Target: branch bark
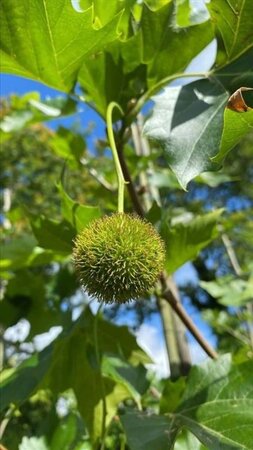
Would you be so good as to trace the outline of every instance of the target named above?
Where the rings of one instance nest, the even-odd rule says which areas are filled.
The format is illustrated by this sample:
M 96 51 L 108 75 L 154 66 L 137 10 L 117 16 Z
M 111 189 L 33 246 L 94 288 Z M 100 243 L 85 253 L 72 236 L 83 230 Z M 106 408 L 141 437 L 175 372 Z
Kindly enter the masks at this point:
M 200 332 L 188 314 L 185 310 L 180 302 L 176 291 L 174 282 L 171 277 L 169 277 L 165 272 L 160 275 L 160 280 L 163 287 L 163 296 L 169 303 L 178 316 L 197 341 L 202 348 L 206 353 L 209 356 L 214 359 L 218 357 L 217 353 L 212 347 L 205 339 Z

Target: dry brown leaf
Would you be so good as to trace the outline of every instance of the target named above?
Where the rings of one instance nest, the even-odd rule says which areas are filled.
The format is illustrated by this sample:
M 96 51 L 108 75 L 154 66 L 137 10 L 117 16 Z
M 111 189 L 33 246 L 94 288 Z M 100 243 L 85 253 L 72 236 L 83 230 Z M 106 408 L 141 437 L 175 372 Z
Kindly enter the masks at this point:
M 253 109 L 246 104 L 242 94 L 243 91 L 249 91 L 253 90 L 253 88 L 245 87 L 241 87 L 233 93 L 230 97 L 228 101 L 227 108 L 237 112 L 246 112 L 250 110 L 252 110 Z

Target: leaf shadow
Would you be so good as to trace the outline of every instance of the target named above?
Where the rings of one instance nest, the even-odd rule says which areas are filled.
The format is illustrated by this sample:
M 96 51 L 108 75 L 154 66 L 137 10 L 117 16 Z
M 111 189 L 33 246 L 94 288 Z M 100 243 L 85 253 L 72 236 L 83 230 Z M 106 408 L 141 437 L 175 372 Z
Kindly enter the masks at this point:
M 214 106 L 217 102 L 218 98 L 221 94 L 221 89 L 217 85 L 212 82 L 208 80 L 199 80 L 182 87 L 178 96 L 175 106 L 171 122 L 171 131 L 182 124 L 192 120 Z

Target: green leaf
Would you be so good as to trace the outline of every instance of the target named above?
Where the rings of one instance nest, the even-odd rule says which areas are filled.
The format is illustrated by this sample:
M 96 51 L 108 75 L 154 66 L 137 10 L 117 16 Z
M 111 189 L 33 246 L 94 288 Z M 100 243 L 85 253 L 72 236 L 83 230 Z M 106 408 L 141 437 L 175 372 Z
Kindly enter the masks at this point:
M 149 416 L 142 413 L 129 413 L 121 417 L 121 421 L 127 437 L 127 441 L 131 450 L 165 450 L 172 449 L 173 440 L 175 439 L 175 428 L 170 427 L 168 417 L 152 415 Z
M 232 93 L 243 86 L 253 86 L 253 68 L 252 64 L 253 54 L 253 47 L 247 51 L 240 57 L 234 61 L 228 64 L 221 68 L 214 67 L 214 72 L 215 76 L 222 85 Z
M 34 355 L 20 364 L 16 370 L 14 369 L 5 376 L 5 372 L 4 370 L 0 378 L 1 396 L 1 401 L 0 408 L 2 412 L 11 403 L 18 405 L 22 404 L 35 390 L 39 386 L 41 381 L 50 367 L 51 358 L 53 353 L 53 346 L 51 345 L 39 353 Z
M 176 17 L 177 25 L 181 27 L 185 27 L 190 25 L 190 17 L 191 9 L 190 0 L 176 0 Z
M 167 88 L 162 94 L 155 97 L 155 104 L 152 116 L 147 121 L 144 126 L 144 133 L 151 139 L 158 141 L 164 149 L 165 155 L 170 166 L 183 188 L 185 189 L 189 181 L 202 172 L 213 170 L 217 170 L 219 166 L 211 161 L 211 157 L 215 156 L 220 145 L 222 133 L 223 121 L 223 112 L 229 95 L 218 85 L 207 80 L 201 80 L 182 87 Z
M 197 182 L 203 184 L 205 184 L 213 188 L 217 187 L 221 184 L 236 181 L 239 179 L 237 177 L 233 177 L 221 171 L 219 172 L 204 172 L 194 180 Z
M 36 241 L 33 236 L 27 235 L 23 235 L 22 237 L 18 237 L 11 240 L 12 241 L 7 241 L 1 244 L 1 255 L 0 270 L 15 270 L 20 268 L 28 264 L 31 256 L 36 245 Z
M 249 361 L 238 365 L 233 365 L 228 354 L 215 361 L 207 361 L 203 365 L 193 367 L 189 375 L 184 393 L 181 398 L 181 402 L 176 411 L 165 416 L 147 415 L 143 413 L 132 413 L 121 418 L 131 450 L 142 450 L 146 449 L 159 450 L 172 449 L 177 433 L 184 428 L 192 433 L 210 450 L 215 450 L 219 448 L 223 450 L 252 450 L 253 430 L 252 426 L 253 416 L 252 374 L 253 362 Z M 171 383 L 171 393 L 168 389 L 165 394 L 168 405 L 170 396 L 173 392 L 173 383 Z
M 31 326 L 29 334 L 29 339 L 35 335 L 47 331 L 50 327 L 60 324 L 60 312 L 59 312 L 53 308 L 49 308 L 46 299 L 45 280 L 41 274 L 37 274 L 26 269 L 27 270 L 19 270 L 16 275 L 9 282 L 7 286 L 4 299 L 0 303 L 0 309 L 1 321 L 6 324 L 7 327 L 12 325 L 22 318 L 27 318 Z
M 173 382 L 174 381 L 169 380 L 166 382 L 160 402 L 160 413 L 166 413 L 175 411 L 180 403 L 186 384 L 186 380 L 183 378 L 179 378 L 178 380 Z
M 78 232 L 82 231 L 82 229 L 88 226 L 90 222 L 101 217 L 101 211 L 99 207 L 97 207 L 86 205 L 82 205 L 72 200 L 64 190 L 62 185 L 60 183 L 58 186 L 62 201 L 62 215 L 76 230 Z
M 58 97 L 41 101 L 39 93 L 33 92 L 25 94 L 22 98 L 14 96 L 10 96 L 10 111 L 3 118 L 0 124 L 0 129 L 6 133 L 9 133 L 20 130 L 30 124 L 39 122 L 46 121 L 67 115 L 74 114 L 76 111 L 76 102 L 70 98 Z
M 31 357 L 10 373 L 3 372 L 1 385 L 2 391 L 1 406 L 3 410 L 10 402 L 19 405 L 34 392 L 40 388 L 49 388 L 56 394 L 71 388 L 75 393 L 80 413 L 82 414 L 93 440 L 101 435 L 103 411 L 103 396 L 106 396 L 107 410 L 107 425 L 109 424 L 120 401 L 131 396 L 121 379 L 115 382 L 115 377 L 111 377 L 109 373 L 101 380 L 94 345 L 94 338 L 95 328 L 94 320 L 98 320 L 97 326 L 98 336 L 98 346 L 100 355 L 111 353 L 118 357 L 123 358 L 129 364 L 136 365 L 142 363 L 150 362 L 149 358 L 138 346 L 134 337 L 126 327 L 118 327 L 99 318 L 95 319 L 87 308 L 79 320 L 71 329 L 66 331 L 53 343 L 40 353 Z M 138 387 L 138 381 L 128 376 L 128 381 Z M 122 371 L 121 378 L 127 380 L 127 376 Z
M 74 169 L 80 168 L 80 159 L 85 156 L 86 150 L 86 143 L 82 136 L 70 130 L 63 127 L 59 127 L 54 135 L 49 139 L 50 149 L 57 155 L 64 159 L 69 166 Z
M 102 370 L 103 374 L 109 376 L 114 380 L 124 385 L 129 392 L 130 396 L 134 399 L 137 405 L 141 408 L 141 395 L 143 395 L 147 389 L 149 385 L 149 383 L 146 377 L 147 371 L 143 365 L 138 365 L 136 368 L 120 358 L 113 356 L 108 355 L 104 355 L 102 362 Z
M 220 209 L 195 218 L 187 222 L 180 222 L 170 226 L 165 220 L 162 224 L 161 233 L 166 245 L 166 259 L 165 266 L 169 273 L 173 273 L 178 268 L 187 261 L 195 259 L 201 249 L 207 246 L 211 241 L 217 237 L 217 231 L 216 226 L 217 220 L 223 211 Z
M 50 450 L 68 450 L 73 447 L 73 443 L 74 443 L 77 432 L 77 419 L 76 415 L 72 414 L 70 414 L 64 419 L 63 419 L 54 432 L 50 444 Z
M 209 14 L 207 9 L 205 5 L 200 3 L 195 5 L 192 5 L 190 0 L 176 0 L 176 21 L 178 26 L 182 27 L 186 27 L 195 24 L 204 22 L 209 19 Z
M 115 17 L 101 29 L 95 30 L 92 21 L 93 7 L 83 12 L 77 12 L 73 7 L 70 1 L 60 0 L 56 2 L 52 0 L 42 0 L 38 2 L 28 2 L 24 0 L 3 0 L 0 7 L 1 19 L 1 64 L 3 72 L 19 75 L 38 80 L 65 92 L 69 92 L 75 84 L 78 72 L 86 55 L 97 51 L 101 51 L 105 44 L 117 38 L 116 28 L 120 16 Z
M 68 223 L 64 221 L 60 222 L 40 216 L 37 217 L 30 215 L 31 219 L 31 226 L 34 234 L 40 246 L 44 248 L 68 254 L 72 252 L 72 243 L 75 233 L 72 227 Z
M 226 306 L 242 306 L 251 300 L 252 296 L 253 288 L 253 274 L 248 280 L 245 280 L 231 276 L 227 276 L 218 278 L 217 281 L 213 281 L 207 282 L 201 281 L 200 286 L 208 292 L 212 297 L 216 298 L 219 303 Z
M 118 40 L 109 45 L 106 50 L 102 53 L 86 58 L 79 73 L 78 80 L 86 95 L 86 98 L 93 103 L 95 109 L 105 118 L 108 104 L 112 101 L 119 103 L 124 110 L 127 110 L 129 101 L 134 98 L 138 98 L 146 88 L 146 69 L 142 62 L 142 46 L 141 33 L 138 32 L 125 41 Z
M 216 34 L 218 41 L 218 49 L 216 63 L 219 65 L 224 65 L 234 60 L 253 46 L 252 8 L 252 0 L 231 0 L 227 1 L 219 0 L 212 0 L 207 6 L 216 29 Z
M 210 43 L 213 38 L 213 32 L 209 21 L 196 25 L 185 28 L 173 28 L 173 3 L 171 2 L 157 11 L 151 11 L 144 3 L 141 24 L 141 29 L 143 44 L 143 62 L 148 64 L 148 85 L 152 86 L 162 79 L 167 77 L 172 74 L 179 72 L 183 72 L 193 58 Z M 171 55 L 177 55 L 173 58 Z
M 211 160 L 215 162 L 221 163 L 233 147 L 240 142 L 241 139 L 248 133 L 253 131 L 253 109 L 249 111 L 243 113 L 239 113 L 232 110 L 226 107 L 224 114 L 224 126 L 221 141 L 219 153 Z
M 93 22 L 96 28 L 100 28 L 110 22 L 117 13 L 123 10 L 123 12 L 118 28 L 120 28 L 121 34 L 122 38 L 122 25 L 129 20 L 130 7 L 132 6 L 135 0 L 121 0 L 120 2 L 117 0 L 110 0 L 110 8 L 107 8 L 108 4 L 107 0 L 98 0 L 94 1 L 88 0 L 75 0 L 72 2 L 76 10 L 81 12 L 87 10 L 91 6 L 93 6 Z M 123 28 L 124 31 L 124 25 Z
M 130 99 L 138 98 L 147 89 L 146 80 L 148 70 L 149 85 L 152 85 L 163 78 L 178 71 L 183 71 L 191 59 L 203 49 L 212 39 L 212 29 L 209 22 L 179 30 L 173 28 L 173 6 L 171 2 L 153 12 L 144 3 L 140 26 L 136 32 L 125 41 L 118 40 L 107 46 L 106 51 L 87 57 L 80 71 L 78 79 L 86 94 L 89 101 L 93 102 L 95 108 L 104 118 L 106 114 L 106 108 L 110 101 L 118 102 L 127 111 Z M 170 54 L 177 52 L 177 58 L 171 58 Z
M 251 380 L 252 376 L 253 362 L 251 361 L 234 367 L 228 354 L 216 361 L 209 361 L 199 367 L 194 367 L 189 376 L 185 393 L 182 399 L 181 405 L 176 414 L 180 415 L 181 424 L 186 426 L 190 431 L 194 433 L 202 443 L 212 450 L 217 450 L 217 446 L 221 446 L 225 449 L 241 448 L 250 449 L 253 437 L 252 423 L 253 417 L 253 411 L 252 407 L 253 401 Z
M 94 440 L 100 436 L 102 427 L 103 407 L 103 390 L 105 392 L 107 407 L 107 425 L 115 413 L 118 403 L 124 398 L 129 397 L 129 390 L 125 388 L 124 384 L 115 383 L 114 379 L 108 376 L 104 378 L 104 382 L 102 383 L 97 364 L 95 350 L 91 343 L 91 337 L 93 343 L 94 329 L 94 318 L 87 308 L 79 323 L 79 326 L 75 327 L 72 334 L 55 348 L 55 354 L 54 364 L 48 378 L 49 385 L 54 392 L 59 392 L 71 386 L 74 389 L 77 399 L 80 411 L 83 416 L 91 434 Z M 108 352 L 122 355 L 129 363 L 142 362 L 147 362 L 149 359 L 136 343 L 135 338 L 131 335 L 126 327 L 118 327 L 99 318 L 97 326 L 98 334 L 98 346 L 100 355 Z M 62 378 L 62 373 L 67 374 L 66 379 Z
M 180 189 L 181 187 L 178 182 L 176 177 L 173 172 L 169 169 L 165 169 L 161 170 L 157 169 L 149 175 L 149 182 L 153 185 L 158 188 L 161 188 L 166 187 L 172 189 Z
M 196 437 L 191 433 L 185 430 L 183 430 L 178 437 L 174 446 L 174 450 L 208 450 L 206 446 L 205 448 Z

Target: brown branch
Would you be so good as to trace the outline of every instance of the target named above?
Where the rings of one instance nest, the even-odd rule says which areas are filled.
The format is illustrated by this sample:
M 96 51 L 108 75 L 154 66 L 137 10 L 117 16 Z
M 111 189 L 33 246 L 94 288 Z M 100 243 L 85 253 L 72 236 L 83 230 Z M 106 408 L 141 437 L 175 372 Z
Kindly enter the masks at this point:
M 228 255 L 231 265 L 232 266 L 234 271 L 237 276 L 241 276 L 242 274 L 242 270 L 240 266 L 236 255 L 231 242 L 227 234 L 223 233 L 222 232 L 221 237 L 222 240 Z
M 160 275 L 160 280 L 163 287 L 164 291 L 162 295 L 169 303 L 186 327 L 191 333 L 205 352 L 212 358 L 215 359 L 219 356 L 217 353 L 212 347 L 205 339 L 200 332 L 188 314 L 183 307 L 178 298 L 176 293 L 174 281 L 165 272 Z
M 139 200 L 138 195 L 135 189 L 132 178 L 129 171 L 123 154 L 123 150 L 121 146 L 118 146 L 118 153 L 121 166 L 125 181 L 127 182 L 127 187 L 128 191 L 136 212 L 139 216 L 144 217 L 144 211 L 142 206 Z
M 212 358 L 215 359 L 219 356 L 214 349 L 209 344 L 204 338 L 187 313 L 179 301 L 176 295 L 175 290 L 172 285 L 172 280 L 166 273 L 162 273 L 160 277 L 160 282 L 164 289 L 163 298 L 170 304 L 172 308 L 187 328 L 195 338 L 204 351 Z M 133 181 L 124 157 L 122 144 L 117 146 L 121 166 L 124 177 L 127 182 L 127 188 L 135 210 L 139 216 L 144 217 L 144 211 L 137 194 Z

